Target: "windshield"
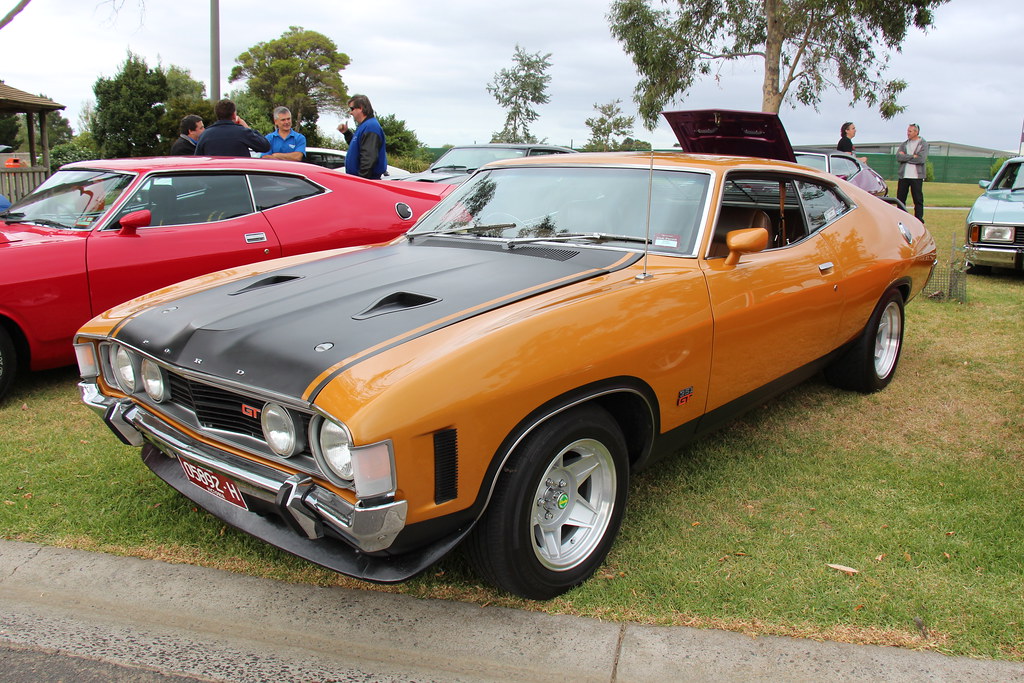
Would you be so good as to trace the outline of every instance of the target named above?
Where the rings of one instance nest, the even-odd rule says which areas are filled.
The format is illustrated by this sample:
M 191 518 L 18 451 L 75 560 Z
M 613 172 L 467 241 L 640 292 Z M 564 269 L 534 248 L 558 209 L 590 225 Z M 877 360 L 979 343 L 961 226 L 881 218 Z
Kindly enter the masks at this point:
M 445 153 L 430 167 L 432 171 L 437 170 L 459 170 L 472 171 L 489 162 L 522 157 L 526 155 L 527 150 L 523 148 L 480 147 L 476 148 L 467 147 L 465 148 L 452 148 Z
M 823 171 L 827 171 L 826 155 L 796 152 L 795 152 L 797 163 Z
M 991 184 L 991 189 L 1017 190 L 1024 189 L 1024 173 L 1019 173 L 1022 163 L 1006 163 L 1000 173 Z
M 90 229 L 93 225 L 118 198 L 133 179 L 132 175 L 104 171 L 82 170 L 61 170 L 52 175 L 31 193 L 12 205 L 6 213 L 0 215 L 8 224 L 16 222 L 36 224 L 59 228 L 85 230 Z
M 480 172 L 446 198 L 417 224 L 410 234 L 443 233 L 510 240 L 555 239 L 565 241 L 577 238 L 583 241 L 599 238 L 603 242 L 623 242 L 622 246 L 641 247 L 636 244 L 649 240 L 652 249 L 689 255 L 693 253 L 705 209 L 710 177 L 706 173 L 656 170 L 652 172 L 646 168 L 568 167 L 544 167 L 502 168 Z

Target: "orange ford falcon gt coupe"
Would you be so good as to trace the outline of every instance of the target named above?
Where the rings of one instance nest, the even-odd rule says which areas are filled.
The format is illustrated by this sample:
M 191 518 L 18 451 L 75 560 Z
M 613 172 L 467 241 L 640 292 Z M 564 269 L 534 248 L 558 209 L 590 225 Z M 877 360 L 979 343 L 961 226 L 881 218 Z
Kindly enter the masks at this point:
M 527 598 L 548 599 L 581 584 L 601 565 L 618 532 L 633 472 L 818 371 L 837 386 L 865 393 L 883 389 L 893 378 L 901 352 L 905 305 L 924 287 L 935 261 L 935 242 L 915 217 L 832 175 L 781 160 L 793 155 L 776 116 L 715 111 L 667 113 L 687 150 L 750 152 L 751 156 L 668 153 L 576 154 L 495 162 L 477 171 L 422 218 L 408 233 L 383 246 L 346 248 L 241 267 L 175 285 L 118 306 L 86 323 L 76 338 L 83 398 L 124 442 L 142 447 L 142 459 L 159 477 L 223 521 L 280 548 L 344 574 L 377 583 L 411 578 L 463 542 L 482 576 L 502 589 Z

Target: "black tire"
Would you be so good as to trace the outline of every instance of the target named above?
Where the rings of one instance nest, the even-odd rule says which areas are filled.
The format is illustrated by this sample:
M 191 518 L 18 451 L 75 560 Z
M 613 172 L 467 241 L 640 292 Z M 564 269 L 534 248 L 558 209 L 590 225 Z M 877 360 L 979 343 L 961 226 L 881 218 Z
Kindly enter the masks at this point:
M 901 352 L 905 317 L 903 296 L 896 288 L 887 291 L 877 305 L 860 337 L 846 352 L 825 370 L 826 379 L 835 386 L 845 389 L 868 393 L 879 391 L 888 385 L 894 376 Z
M 610 415 L 598 406 L 582 406 L 550 419 L 530 434 L 505 463 L 490 504 L 468 541 L 469 556 L 482 576 L 497 587 L 524 598 L 542 600 L 558 596 L 588 579 L 603 562 L 619 530 L 627 497 L 629 470 L 624 436 Z
M 18 365 L 19 361 L 13 341 L 6 330 L 0 327 L 0 401 L 4 398 L 11 386 L 18 372 Z

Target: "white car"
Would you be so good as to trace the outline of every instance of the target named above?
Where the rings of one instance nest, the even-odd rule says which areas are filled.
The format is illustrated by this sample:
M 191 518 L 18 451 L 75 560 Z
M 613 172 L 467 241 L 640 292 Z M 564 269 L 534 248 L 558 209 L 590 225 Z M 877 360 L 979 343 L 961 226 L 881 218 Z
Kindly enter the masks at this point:
M 344 169 L 345 165 L 346 151 L 327 148 L 307 147 L 305 155 L 303 160 L 327 168 L 339 168 Z M 388 164 L 386 177 L 393 179 L 410 175 L 410 172 Z

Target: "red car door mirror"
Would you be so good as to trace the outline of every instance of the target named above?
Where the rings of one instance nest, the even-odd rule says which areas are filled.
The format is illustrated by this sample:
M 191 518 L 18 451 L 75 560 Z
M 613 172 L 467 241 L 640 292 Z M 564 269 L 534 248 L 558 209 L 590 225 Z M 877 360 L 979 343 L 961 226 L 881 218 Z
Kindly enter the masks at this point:
M 145 209 L 127 213 L 119 221 L 121 227 L 119 235 L 135 235 L 138 228 L 147 227 L 151 224 L 151 213 L 149 209 Z

